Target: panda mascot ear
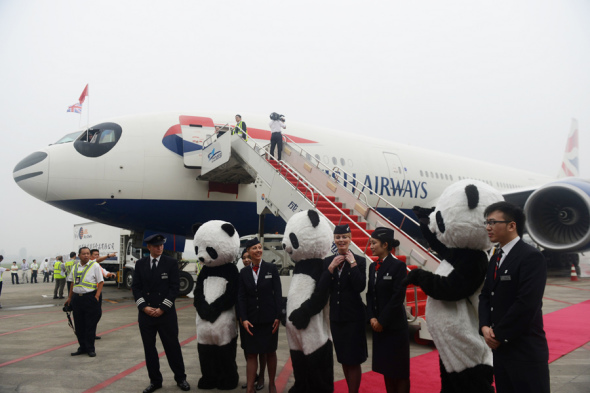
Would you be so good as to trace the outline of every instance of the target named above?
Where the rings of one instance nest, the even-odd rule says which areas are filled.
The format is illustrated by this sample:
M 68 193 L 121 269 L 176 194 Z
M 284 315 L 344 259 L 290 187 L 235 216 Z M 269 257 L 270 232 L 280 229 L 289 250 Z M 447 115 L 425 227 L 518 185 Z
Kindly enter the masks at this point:
M 308 210 L 307 214 L 314 228 L 318 226 L 320 222 L 320 218 L 318 214 L 315 210 Z
M 234 226 L 228 223 L 226 223 L 221 226 L 222 230 L 228 234 L 230 236 L 228 237 L 233 237 L 234 233 L 235 235 L 235 230 Z
M 479 202 L 479 193 L 478 189 L 475 185 L 471 184 L 465 187 L 465 191 L 467 198 L 468 202 L 468 206 L 470 209 L 474 209 L 478 206 Z
M 198 230 L 203 224 L 204 223 L 196 223 L 192 225 L 192 231 L 193 235 L 196 234 L 196 233 Z

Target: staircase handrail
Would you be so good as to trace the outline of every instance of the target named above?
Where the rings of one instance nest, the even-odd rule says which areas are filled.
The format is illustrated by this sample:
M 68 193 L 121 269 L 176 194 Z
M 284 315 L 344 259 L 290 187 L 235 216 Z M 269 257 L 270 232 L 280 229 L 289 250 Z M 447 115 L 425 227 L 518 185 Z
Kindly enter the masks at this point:
M 344 182 L 348 182 L 352 187 L 358 191 L 359 196 L 356 198 L 360 200 L 360 194 L 364 196 L 365 204 L 385 220 L 390 221 L 375 209 L 378 207 L 380 201 L 383 201 L 385 204 L 394 209 L 404 217 L 399 227 L 401 229 L 406 219 L 408 219 L 417 226 L 420 224 L 377 193 L 374 193 L 377 198 L 377 204 L 373 207 L 368 202 L 368 198 L 364 192 L 366 185 L 362 183 L 362 189 L 353 184 L 350 180 L 344 178 L 340 172 L 348 175 L 350 174 L 337 165 L 332 168 L 332 169 L 304 149 L 298 144 L 292 140 L 289 136 L 285 135 L 286 140 L 291 144 L 295 145 L 302 152 L 299 154 L 304 153 L 315 160 L 330 172 L 335 177 L 339 177 Z M 354 195 L 356 194 L 345 187 L 343 188 Z M 350 176 L 351 180 L 353 178 L 355 183 L 358 183 L 354 177 Z M 319 168 L 319 164 L 315 166 Z M 333 170 L 337 168 L 337 171 Z

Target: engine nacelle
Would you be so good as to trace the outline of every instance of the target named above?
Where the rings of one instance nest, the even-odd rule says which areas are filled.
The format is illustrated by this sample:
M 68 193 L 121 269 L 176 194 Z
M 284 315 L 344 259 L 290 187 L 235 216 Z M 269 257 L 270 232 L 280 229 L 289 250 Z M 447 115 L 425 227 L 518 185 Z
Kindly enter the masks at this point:
M 526 202 L 524 209 L 526 216 L 526 228 L 533 240 L 543 247 L 552 250 L 566 252 L 580 252 L 590 249 L 590 183 L 584 180 L 571 178 L 557 181 L 546 185 L 538 189 L 530 195 Z

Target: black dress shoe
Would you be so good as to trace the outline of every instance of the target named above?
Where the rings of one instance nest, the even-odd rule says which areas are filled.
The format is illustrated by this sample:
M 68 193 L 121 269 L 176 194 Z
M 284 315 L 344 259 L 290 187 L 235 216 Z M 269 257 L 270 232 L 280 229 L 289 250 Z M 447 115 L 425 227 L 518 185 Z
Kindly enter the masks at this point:
M 147 388 L 143 390 L 143 393 L 151 393 L 158 389 L 160 389 L 162 386 L 162 384 L 156 384 L 150 383 L 150 384 Z
M 96 357 L 96 353 L 94 352 L 88 352 L 88 356 L 91 357 Z
M 71 353 L 71 356 L 76 356 L 81 355 L 87 353 L 85 352 L 80 350 L 76 350 L 78 351 Z
M 177 382 L 177 384 L 180 388 L 180 389 L 184 391 L 188 391 L 190 390 L 190 386 L 186 380 L 184 380 L 180 382 Z

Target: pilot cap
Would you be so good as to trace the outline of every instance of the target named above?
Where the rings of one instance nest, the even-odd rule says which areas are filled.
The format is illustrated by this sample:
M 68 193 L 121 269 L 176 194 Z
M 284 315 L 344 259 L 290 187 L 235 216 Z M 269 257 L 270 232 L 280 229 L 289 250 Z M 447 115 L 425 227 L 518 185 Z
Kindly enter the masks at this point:
M 393 239 L 394 241 L 394 233 L 393 229 L 385 227 L 378 227 L 372 232 L 371 237 L 378 240 L 384 242 L 388 242 L 391 246 Z
M 255 245 L 260 244 L 259 238 L 255 237 L 246 242 L 245 246 L 246 250 Z
M 345 234 L 352 233 L 348 224 L 343 224 L 345 225 L 336 225 L 333 233 L 336 235 L 337 234 Z
M 144 242 L 151 245 L 156 246 L 164 244 L 166 242 L 166 238 L 163 235 L 159 234 L 154 234 L 150 236 L 149 236 L 144 239 Z

